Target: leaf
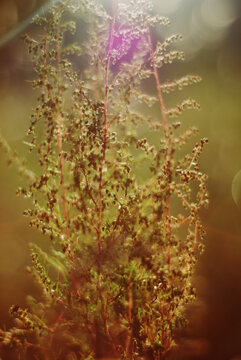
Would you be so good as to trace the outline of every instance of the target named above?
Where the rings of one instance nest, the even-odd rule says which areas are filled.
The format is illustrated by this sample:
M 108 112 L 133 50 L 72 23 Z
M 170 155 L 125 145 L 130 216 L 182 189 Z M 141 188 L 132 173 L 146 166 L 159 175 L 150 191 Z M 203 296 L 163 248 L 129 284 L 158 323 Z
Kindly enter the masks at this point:
M 35 145 L 31 143 L 24 141 L 23 140 L 23 144 L 24 144 L 32 148 L 35 148 Z

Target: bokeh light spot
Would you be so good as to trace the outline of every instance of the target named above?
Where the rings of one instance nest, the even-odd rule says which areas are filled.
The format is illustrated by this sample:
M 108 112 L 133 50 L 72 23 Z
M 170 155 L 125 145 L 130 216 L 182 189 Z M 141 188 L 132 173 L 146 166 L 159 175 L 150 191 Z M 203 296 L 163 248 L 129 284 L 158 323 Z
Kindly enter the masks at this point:
M 232 2 L 231 4 L 229 0 L 206 0 L 202 3 L 201 10 L 201 14 L 204 21 L 205 22 L 215 31 L 215 28 L 221 28 L 225 27 L 229 25 L 236 19 L 237 15 L 234 8 Z

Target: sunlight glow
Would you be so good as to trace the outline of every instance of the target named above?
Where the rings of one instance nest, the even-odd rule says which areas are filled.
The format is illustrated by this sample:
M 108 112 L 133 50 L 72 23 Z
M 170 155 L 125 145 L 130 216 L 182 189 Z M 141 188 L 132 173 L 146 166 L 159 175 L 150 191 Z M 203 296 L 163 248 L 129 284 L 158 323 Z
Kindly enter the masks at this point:
M 201 6 L 201 13 L 203 21 L 207 23 L 207 25 L 213 28 L 223 28 L 229 25 L 236 19 L 237 15 L 236 13 L 235 15 L 235 10 L 232 3 L 228 0 L 204 0 L 204 1 Z
M 17 23 L 17 19 L 18 17 L 16 4 L 11 1 L 9 2 L 7 10 L 7 14 L 12 17 L 12 9 L 9 8 L 9 4 L 12 4 L 14 12 L 13 13 L 16 18 L 10 20 L 15 22 L 13 24 L 8 22 L 8 26 L 4 25 L 4 27 L 1 32 L 1 24 L 0 27 L 0 48 L 6 44 L 22 32 L 31 24 L 32 20 L 36 15 L 40 14 L 45 11 L 51 6 L 55 3 L 56 3 L 62 0 L 51 0 L 53 1 L 48 1 L 45 5 L 38 9 L 34 12 L 27 18 L 23 21 L 18 24 L 17 26 L 13 27 L 13 25 Z M 0 16 L 0 24 L 2 23 L 2 16 Z M 0 5 L 0 12 L 2 15 L 2 10 Z M 8 28 L 12 29 L 7 32 Z M 4 4 L 4 10 L 5 8 L 5 2 Z
M 190 58 L 194 56 L 204 47 L 210 47 L 214 48 L 219 46 L 220 42 L 226 35 L 231 25 L 237 18 L 239 14 L 236 10 L 234 1 L 226 0 L 202 0 L 198 1 L 176 0 L 165 1 L 159 0 L 155 0 L 155 8 L 161 13 L 170 17 L 172 23 L 176 24 L 177 29 L 183 36 L 183 41 L 182 46 L 184 46 L 187 57 Z M 166 29 L 161 29 L 161 31 L 164 37 Z
M 182 0 L 169 0 L 167 1 L 158 1 L 156 7 L 160 13 L 167 14 L 173 13 L 174 12 L 180 7 Z

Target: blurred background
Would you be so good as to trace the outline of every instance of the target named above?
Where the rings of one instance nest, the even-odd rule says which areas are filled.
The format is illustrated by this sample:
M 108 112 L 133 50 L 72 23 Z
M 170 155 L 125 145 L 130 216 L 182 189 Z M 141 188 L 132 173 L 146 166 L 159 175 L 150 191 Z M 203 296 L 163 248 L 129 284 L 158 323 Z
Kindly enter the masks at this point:
M 181 48 L 186 52 L 186 62 L 176 63 L 161 71 L 161 76 L 166 79 L 178 78 L 187 73 L 198 74 L 203 78 L 202 83 L 189 88 L 184 92 L 174 94 L 178 103 L 183 97 L 191 96 L 197 99 L 202 108 L 200 112 L 185 113 L 184 117 L 186 126 L 195 125 L 200 128 L 199 137 L 206 136 L 210 140 L 201 157 L 201 169 L 209 175 L 208 185 L 210 194 L 210 205 L 208 210 L 203 211 L 202 216 L 207 234 L 205 241 L 206 252 L 200 257 L 193 282 L 197 290 L 197 301 L 187 309 L 189 324 L 185 330 L 177 334 L 177 340 L 180 346 L 173 355 L 173 359 L 226 360 L 241 360 L 241 97 L 241 0 L 153 0 L 156 10 L 161 14 L 169 17 L 172 23 L 168 28 L 159 30 L 161 38 L 166 34 L 181 33 L 183 37 Z M 0 0 L 0 129 L 12 148 L 25 157 L 26 148 L 23 144 L 28 127 L 31 110 L 34 106 L 36 95 L 33 91 L 29 82 L 33 78 L 32 65 L 20 36 L 30 29 L 29 25 L 32 15 L 47 1 L 33 0 Z M 12 323 L 8 313 L 9 306 L 16 303 L 25 307 L 25 296 L 36 290 L 32 281 L 26 273 L 26 265 L 30 263 L 28 243 L 36 238 L 36 232 L 29 229 L 27 220 L 22 216 L 22 211 L 28 207 L 28 202 L 15 196 L 16 188 L 22 184 L 14 167 L 7 167 L 5 156 L 0 149 L 0 326 L 7 327 Z

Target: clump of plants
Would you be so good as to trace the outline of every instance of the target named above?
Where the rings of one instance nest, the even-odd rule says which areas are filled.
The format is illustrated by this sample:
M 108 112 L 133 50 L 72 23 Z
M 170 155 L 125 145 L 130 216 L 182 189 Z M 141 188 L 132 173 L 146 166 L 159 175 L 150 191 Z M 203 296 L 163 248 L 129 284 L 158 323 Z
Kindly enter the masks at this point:
M 39 229 L 49 240 L 49 250 L 45 251 L 34 242 L 30 244 L 32 267 L 27 269 L 43 291 L 40 298 L 27 297 L 28 305 L 25 309 L 14 304 L 9 311 L 17 323 L 12 329 L 0 332 L 1 345 L 0 352 L 4 359 L 92 360 L 108 357 L 125 360 L 140 359 L 162 360 L 175 344 L 174 338 L 175 330 L 185 324 L 184 307 L 196 297 L 191 282 L 197 253 L 202 249 L 203 230 L 199 215 L 200 209 L 207 204 L 206 175 L 199 170 L 198 160 L 207 139 L 200 139 L 189 154 L 179 151 L 198 130 L 193 127 L 182 132 L 182 122 L 174 120 L 186 109 L 199 109 L 198 103 L 190 97 L 169 110 L 164 103 L 164 95 L 200 81 L 200 76 L 188 75 L 178 80 L 163 83 L 158 69 L 184 57 L 183 51 L 173 49 L 173 43 L 182 39 L 179 34 L 157 42 L 154 28 L 170 24 L 168 19 L 153 13 L 151 2 L 146 0 L 112 1 L 109 9 L 97 1 L 62 1 L 52 6 L 47 13 L 34 18 L 36 38 L 25 35 L 25 42 L 32 57 L 36 78 L 31 83 L 38 93 L 37 105 L 31 116 L 27 145 L 38 161 L 39 170 L 34 172 L 13 156 L 26 180 L 26 185 L 17 192 L 32 200 L 32 207 L 23 213 L 30 218 L 30 226 Z M 75 37 L 76 23 L 72 20 L 76 18 L 78 27 L 84 21 L 86 34 L 80 43 L 69 44 L 70 33 Z M 147 111 L 141 114 L 136 109 L 136 101 L 160 107 L 158 116 L 151 117 Z M 150 96 L 142 90 L 151 78 L 155 82 L 156 96 Z M 150 136 L 155 131 L 159 137 L 158 145 L 153 143 Z M 2 138 L 1 145 L 11 157 L 11 150 Z M 85 64 L 79 72 L 77 54 Z M 146 137 L 140 136 L 141 128 L 145 129 Z M 144 169 L 145 176 L 140 176 L 140 169 Z

